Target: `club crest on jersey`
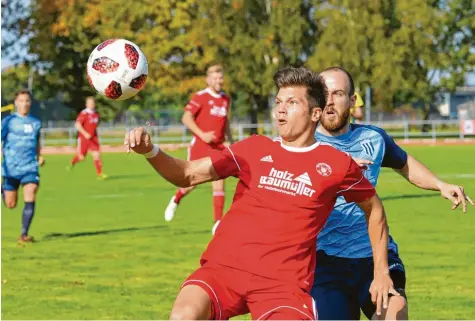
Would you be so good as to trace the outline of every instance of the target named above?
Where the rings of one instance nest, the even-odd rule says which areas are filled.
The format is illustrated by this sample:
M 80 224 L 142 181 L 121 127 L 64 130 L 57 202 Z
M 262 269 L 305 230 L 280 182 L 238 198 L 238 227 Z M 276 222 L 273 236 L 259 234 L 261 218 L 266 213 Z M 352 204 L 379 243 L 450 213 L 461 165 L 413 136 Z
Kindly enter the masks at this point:
M 375 151 L 375 149 L 370 140 L 364 140 L 360 142 L 360 144 L 362 147 L 365 154 L 369 156 L 372 156 Z
M 316 167 L 316 171 L 321 175 L 325 177 L 330 176 L 332 173 L 332 169 L 329 164 L 323 163 L 317 163 Z
M 210 114 L 214 116 L 223 117 L 225 117 L 227 115 L 227 111 L 226 107 L 222 106 L 224 107 L 217 106 L 213 106 L 210 110 Z
M 316 191 L 308 186 L 313 186 L 309 176 L 307 172 L 304 173 L 294 178 L 294 174 L 287 171 L 280 171 L 272 168 L 267 176 L 261 176 L 258 187 L 261 188 L 286 194 L 294 196 L 298 195 L 302 195 L 312 197 L 315 192 Z

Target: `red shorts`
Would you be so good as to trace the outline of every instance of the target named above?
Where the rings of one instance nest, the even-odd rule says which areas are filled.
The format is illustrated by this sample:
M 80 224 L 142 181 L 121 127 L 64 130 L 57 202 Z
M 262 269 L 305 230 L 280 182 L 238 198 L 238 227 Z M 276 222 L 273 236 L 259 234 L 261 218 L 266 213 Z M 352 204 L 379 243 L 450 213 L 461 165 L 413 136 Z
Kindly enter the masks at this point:
M 79 154 L 84 156 L 87 154 L 88 150 L 95 151 L 99 151 L 99 147 L 100 147 L 98 139 L 98 137 L 97 136 L 88 140 L 84 138 L 80 137 L 78 139 L 78 144 L 77 149 Z
M 209 155 L 211 150 L 216 150 L 221 151 L 225 149 L 227 147 L 222 144 L 223 143 L 215 144 L 207 144 L 202 141 L 195 138 L 194 137 L 188 148 L 188 160 L 195 160 L 210 156 Z
M 316 320 L 316 308 L 312 297 L 298 286 L 281 281 L 266 278 L 247 272 L 213 263 L 208 262 L 191 274 L 183 284 L 182 288 L 188 285 L 197 285 L 206 291 L 212 303 L 212 320 L 226 320 L 232 317 L 245 314 L 250 312 L 253 320 Z

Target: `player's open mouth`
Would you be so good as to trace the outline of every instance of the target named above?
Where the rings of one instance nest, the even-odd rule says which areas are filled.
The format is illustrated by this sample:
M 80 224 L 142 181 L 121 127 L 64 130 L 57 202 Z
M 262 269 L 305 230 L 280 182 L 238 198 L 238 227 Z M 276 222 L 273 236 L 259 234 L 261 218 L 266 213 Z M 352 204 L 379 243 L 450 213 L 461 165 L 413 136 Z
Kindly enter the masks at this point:
M 278 125 L 284 125 L 288 122 L 284 119 L 278 119 L 277 122 Z

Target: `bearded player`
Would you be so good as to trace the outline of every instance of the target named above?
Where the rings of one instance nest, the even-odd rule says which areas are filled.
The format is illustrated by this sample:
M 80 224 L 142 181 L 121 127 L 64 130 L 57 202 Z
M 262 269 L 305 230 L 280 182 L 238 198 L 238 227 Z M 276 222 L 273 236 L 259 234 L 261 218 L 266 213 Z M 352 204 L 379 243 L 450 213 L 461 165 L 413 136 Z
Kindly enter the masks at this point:
M 356 320 L 360 318 L 360 310 L 370 319 L 408 320 L 408 308 L 405 290 L 406 284 L 405 267 L 398 253 L 398 247 L 393 238 L 389 237 L 388 248 L 388 258 L 389 274 L 399 295 L 390 297 L 387 309 L 383 310 L 381 315 L 376 314 L 377 308 L 370 293 L 370 288 L 373 278 L 373 263 L 372 248 L 366 225 L 365 213 L 354 203 L 339 197 L 332 213 L 318 237 L 317 246 L 317 263 L 312 295 L 317 303 L 320 318 L 326 320 Z M 464 194 L 463 187 L 446 183 L 438 178 L 423 165 L 397 145 L 383 129 L 368 125 L 350 124 L 350 111 L 356 100 L 353 79 L 347 71 L 339 67 L 331 67 L 321 73 L 328 90 L 328 100 L 315 135 L 317 140 L 330 144 L 334 147 L 349 154 L 359 163 L 367 167 L 363 174 L 375 187 L 382 167 L 388 167 L 393 169 L 413 184 L 423 189 L 440 191 L 441 195 L 451 201 L 454 209 L 461 204 L 465 213 L 467 201 L 473 205 L 472 200 Z

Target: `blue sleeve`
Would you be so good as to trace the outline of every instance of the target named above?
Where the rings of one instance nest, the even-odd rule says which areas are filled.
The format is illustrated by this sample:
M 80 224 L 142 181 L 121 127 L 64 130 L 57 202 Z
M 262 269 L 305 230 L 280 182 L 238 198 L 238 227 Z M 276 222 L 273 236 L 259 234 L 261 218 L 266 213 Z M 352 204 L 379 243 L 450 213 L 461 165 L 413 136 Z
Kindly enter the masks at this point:
M 11 116 L 6 116 L 8 117 L 3 118 L 1 122 L 1 141 L 3 145 L 5 141 L 8 134 L 8 126 L 11 119 Z
M 394 142 L 393 138 L 386 133 L 383 129 L 376 127 L 372 126 L 373 129 L 380 133 L 384 140 L 385 146 L 385 152 L 384 157 L 382 163 L 382 167 L 387 167 L 395 169 L 402 169 L 406 165 L 407 161 L 407 153 L 399 146 Z

